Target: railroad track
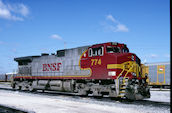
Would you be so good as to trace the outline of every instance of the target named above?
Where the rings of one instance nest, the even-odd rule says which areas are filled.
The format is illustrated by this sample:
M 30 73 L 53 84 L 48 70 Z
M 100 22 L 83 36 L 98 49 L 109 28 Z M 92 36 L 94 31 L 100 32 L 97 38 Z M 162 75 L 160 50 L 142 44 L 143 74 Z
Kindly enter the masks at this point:
M 73 93 L 60 92 L 50 91 L 45 91 L 43 92 L 40 90 L 33 92 L 26 91 L 20 90 L 15 90 L 11 88 L 1 88 L 0 86 L 0 90 L 4 90 L 8 91 L 17 92 L 27 93 L 39 95 L 54 96 L 62 96 L 69 97 L 75 99 L 90 99 L 102 102 L 119 102 L 123 104 L 130 104 L 137 105 L 150 106 L 157 107 L 170 108 L 170 103 L 168 102 L 159 102 L 147 100 L 141 100 L 131 101 L 126 99 L 112 98 L 108 97 L 104 97 L 100 98 L 102 97 L 85 96 L 74 95 Z
M 1 105 L 0 106 L 0 113 L 29 113 L 26 111 L 24 111 L 16 109 L 9 107 Z

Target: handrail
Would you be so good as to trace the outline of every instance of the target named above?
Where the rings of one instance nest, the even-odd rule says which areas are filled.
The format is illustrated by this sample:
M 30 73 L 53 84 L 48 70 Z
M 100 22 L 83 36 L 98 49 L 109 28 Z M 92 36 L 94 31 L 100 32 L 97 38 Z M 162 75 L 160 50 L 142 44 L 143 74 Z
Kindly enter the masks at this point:
M 124 83 L 125 81 L 125 79 L 128 74 L 133 68 L 135 63 L 133 62 L 129 64 L 131 65 L 130 68 L 127 70 L 126 70 L 125 65 L 125 63 L 122 68 L 123 69 L 117 78 L 117 85 L 119 88 L 119 84 L 118 81 L 119 83 L 119 79 L 122 75 L 122 74 L 125 70 L 127 71 L 124 77 L 123 78 L 122 82 Z
M 117 78 L 117 86 L 119 87 L 118 81 L 119 82 L 118 80 L 119 78 L 125 70 L 125 65 L 123 65 L 123 69 Z
M 132 70 L 134 66 L 134 62 L 132 65 L 123 78 L 123 82 L 125 82 L 125 79 L 128 73 L 129 71 L 130 73 L 131 68 Z

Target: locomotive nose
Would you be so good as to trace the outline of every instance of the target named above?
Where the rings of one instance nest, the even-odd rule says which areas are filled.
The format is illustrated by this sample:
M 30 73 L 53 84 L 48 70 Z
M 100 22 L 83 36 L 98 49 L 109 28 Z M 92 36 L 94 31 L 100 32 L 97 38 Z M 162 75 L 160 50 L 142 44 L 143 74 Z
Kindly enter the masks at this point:
M 136 60 L 136 62 L 140 67 L 141 61 L 137 56 L 138 55 L 133 56 L 135 57 L 134 60 L 135 62 Z
M 141 61 L 138 57 L 136 57 L 138 56 L 133 53 L 132 52 L 129 56 L 131 55 L 131 61 L 135 61 L 140 67 Z

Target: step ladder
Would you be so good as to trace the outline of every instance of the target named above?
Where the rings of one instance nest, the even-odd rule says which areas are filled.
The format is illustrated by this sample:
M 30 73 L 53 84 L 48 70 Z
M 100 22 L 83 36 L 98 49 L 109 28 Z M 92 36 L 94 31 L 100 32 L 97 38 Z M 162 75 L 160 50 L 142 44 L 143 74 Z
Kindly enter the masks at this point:
M 126 88 L 128 84 L 128 79 L 130 78 L 126 77 L 124 78 L 123 78 L 119 86 L 119 90 L 118 97 L 124 97 L 126 92 Z
M 129 78 L 127 76 L 129 72 L 132 72 L 132 70 L 135 66 L 135 63 L 131 62 L 128 64 L 130 65 L 128 68 L 127 64 L 125 64 L 122 66 L 122 70 L 123 69 L 119 75 L 116 80 L 116 91 L 117 97 L 124 97 L 126 93 L 126 86 L 127 88 Z M 123 72 L 126 71 L 126 73 Z M 124 75 L 123 77 L 121 76 Z M 123 79 L 120 79 L 121 78 Z M 121 80 L 123 81 L 120 81 Z

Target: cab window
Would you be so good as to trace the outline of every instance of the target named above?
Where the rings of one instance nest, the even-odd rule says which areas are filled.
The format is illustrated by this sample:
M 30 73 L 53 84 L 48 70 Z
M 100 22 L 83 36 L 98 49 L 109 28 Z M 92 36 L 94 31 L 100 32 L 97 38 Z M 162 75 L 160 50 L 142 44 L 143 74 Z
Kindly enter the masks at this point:
M 121 51 L 119 47 L 106 46 L 108 47 L 106 49 L 107 53 L 120 53 Z
M 125 47 L 125 48 L 122 49 L 122 52 L 125 53 L 129 53 L 129 49 Z
M 88 53 L 89 57 L 91 57 L 93 52 L 92 53 L 92 48 L 89 48 L 89 52 Z
M 103 56 L 103 47 L 99 47 L 97 48 L 90 48 L 89 51 L 89 57 L 96 56 Z

